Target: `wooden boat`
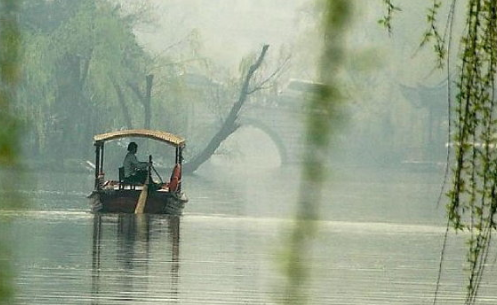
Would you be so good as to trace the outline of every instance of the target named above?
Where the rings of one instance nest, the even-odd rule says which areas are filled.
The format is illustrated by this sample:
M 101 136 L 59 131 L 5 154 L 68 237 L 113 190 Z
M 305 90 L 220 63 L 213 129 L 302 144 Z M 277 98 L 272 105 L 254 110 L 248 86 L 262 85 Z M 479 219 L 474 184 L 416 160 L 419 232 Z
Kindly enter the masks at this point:
M 89 196 L 92 212 L 115 213 L 135 213 L 140 196 L 145 197 L 143 213 L 148 213 L 177 215 L 181 214 L 185 204 L 188 200 L 182 191 L 181 184 L 181 175 L 182 153 L 185 146 L 185 140 L 181 137 L 166 132 L 160 131 L 141 129 L 134 129 L 132 130 L 124 130 L 95 135 L 94 137 L 95 155 L 95 181 L 94 190 Z M 172 171 L 170 180 L 165 183 L 131 184 L 125 182 L 123 167 L 119 168 L 119 176 L 118 180 L 105 180 L 103 171 L 104 163 L 104 144 L 108 141 L 131 137 L 146 138 L 164 143 L 175 148 L 175 165 Z M 151 170 L 156 170 L 149 165 L 149 179 L 151 176 Z M 152 164 L 152 158 L 150 155 L 150 163 Z

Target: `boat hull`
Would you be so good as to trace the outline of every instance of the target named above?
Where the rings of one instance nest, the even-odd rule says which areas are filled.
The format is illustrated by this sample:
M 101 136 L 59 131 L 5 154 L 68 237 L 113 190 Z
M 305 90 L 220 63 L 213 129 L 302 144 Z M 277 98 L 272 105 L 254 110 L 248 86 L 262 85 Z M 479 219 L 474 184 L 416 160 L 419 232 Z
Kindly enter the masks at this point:
M 99 190 L 95 191 L 89 196 L 92 212 L 97 213 L 134 213 L 141 191 L 142 190 Z M 181 215 L 185 204 L 187 200 L 183 194 L 158 191 L 153 191 L 148 194 L 146 203 L 144 213 L 159 214 Z

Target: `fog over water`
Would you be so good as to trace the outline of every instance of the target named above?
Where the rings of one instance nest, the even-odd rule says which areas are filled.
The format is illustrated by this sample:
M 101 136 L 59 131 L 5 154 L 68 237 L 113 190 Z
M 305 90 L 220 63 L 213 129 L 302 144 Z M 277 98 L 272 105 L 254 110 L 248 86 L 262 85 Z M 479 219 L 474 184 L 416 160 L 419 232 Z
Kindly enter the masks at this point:
M 305 125 L 309 102 L 318 83 L 321 36 L 319 24 L 320 13 L 309 0 L 154 0 L 146 1 L 116 0 L 115 11 L 127 17 L 143 10 L 144 17 L 131 25 L 141 51 L 150 54 L 136 70 L 132 58 L 141 53 L 133 49 L 120 58 L 126 36 L 107 52 L 116 54 L 115 62 L 91 48 L 90 56 L 76 47 L 78 59 L 102 60 L 90 67 L 88 77 L 100 76 L 78 89 L 82 97 L 63 86 L 71 74 L 61 67 L 56 86 L 44 82 L 54 71 L 42 69 L 43 65 L 36 61 L 33 70 L 49 71 L 37 76 L 43 81 L 27 84 L 20 95 L 26 109 L 32 109 L 23 140 L 25 177 L 17 192 L 28 204 L 20 209 L 12 190 L 2 190 L 0 195 L 8 204 L 0 213 L 6 227 L 1 237 L 12 253 L 16 304 L 281 304 L 287 279 L 282 273 L 285 250 L 297 212 L 296 206 L 302 189 L 301 157 L 305 149 Z M 322 190 L 317 233 L 307 249 L 305 264 L 311 274 L 303 286 L 310 304 L 433 304 L 446 223 L 444 188 L 448 118 L 445 108 L 447 71 L 434 69 L 435 57 L 430 46 L 418 49 L 426 24 L 427 3 L 407 0 L 397 2 L 404 9 L 395 15 L 392 36 L 377 23 L 384 13 L 383 1 L 356 1 L 347 43 L 347 57 L 339 73 L 345 98 L 341 123 L 334 124 L 328 162 L 322 165 L 328 175 Z M 186 138 L 185 162 L 191 161 L 214 135 L 239 95 L 243 72 L 252 63 L 265 43 L 271 46 L 252 84 L 264 84 L 249 96 L 239 115 L 239 128 L 223 142 L 215 154 L 193 174 L 183 176 L 183 190 L 189 199 L 182 216 L 101 214 L 91 214 L 87 197 L 93 190 L 94 134 L 145 125 L 144 103 L 138 99 L 128 75 L 143 91 L 145 75 L 153 74 L 151 128 L 175 132 Z M 463 304 L 466 281 L 465 234 L 449 234 L 437 304 Z M 116 180 L 128 140 L 106 143 L 105 179 Z M 138 160 L 145 160 L 151 153 L 162 177 L 168 177 L 172 153 L 164 152 L 163 147 L 139 141 Z M 493 256 L 480 292 L 480 304 L 497 303 L 495 263 Z M 56 32 L 48 32 L 31 48 L 45 50 L 38 58 L 51 59 L 41 43 Z M 111 32 L 113 24 L 104 24 L 112 35 L 99 37 L 110 45 L 120 32 Z M 128 61 L 124 70 L 107 74 L 100 72 Z M 43 94 L 27 90 L 39 85 Z M 76 62 L 78 74 L 85 61 Z M 86 24 L 87 11 L 79 17 Z M 7 177 L 12 173 L 6 169 L 0 172 Z M 105 22 L 96 18 L 93 27 Z M 275 77 L 263 82 L 276 71 Z
M 92 184 L 91 175 L 71 174 L 53 175 L 50 180 L 39 174 L 34 177 L 41 182 L 37 185 L 22 187 L 21 192 L 31 203 L 30 209 L 22 211 L 3 211 L 1 216 L 11 218 L 11 234 L 4 237 L 13 251 L 18 304 L 121 304 L 126 301 L 135 304 L 162 304 L 170 302 L 181 304 L 249 304 L 276 303 L 281 296 L 283 279 L 279 262 L 294 214 L 299 184 L 299 169 L 290 167 L 253 171 L 235 166 L 209 164 L 194 176 L 184 178 L 184 189 L 190 198 L 181 217 L 120 215 L 116 214 L 96 215 L 89 213 L 86 197 Z M 391 170 L 351 172 L 347 170 L 335 170 L 325 188 L 319 229 L 306 262 L 313 275 L 305 288 L 313 304 L 432 304 L 444 229 L 444 210 L 434 205 L 439 191 L 441 173 L 412 172 Z M 464 235 L 449 237 L 441 283 L 440 304 L 460 304 L 464 296 Z M 494 274 L 490 271 L 482 287 L 483 305 L 496 302 Z

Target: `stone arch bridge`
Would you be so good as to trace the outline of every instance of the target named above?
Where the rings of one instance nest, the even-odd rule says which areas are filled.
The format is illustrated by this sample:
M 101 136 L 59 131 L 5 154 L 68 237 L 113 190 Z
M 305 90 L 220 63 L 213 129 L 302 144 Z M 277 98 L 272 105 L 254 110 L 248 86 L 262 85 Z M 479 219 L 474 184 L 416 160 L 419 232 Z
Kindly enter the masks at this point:
M 273 104 L 266 104 L 261 106 L 257 102 L 246 104 L 239 115 L 239 123 L 243 126 L 250 126 L 258 129 L 265 133 L 270 138 L 277 148 L 283 165 L 289 164 L 298 163 L 302 160 L 301 155 L 303 150 L 304 136 L 304 126 L 305 114 L 299 105 L 284 104 L 281 101 Z
M 321 85 L 316 83 L 298 80 L 291 80 L 281 93 L 270 96 L 251 96 L 242 107 L 238 117 L 238 122 L 243 126 L 250 126 L 258 129 L 268 135 L 278 149 L 280 156 L 283 165 L 296 163 L 300 163 L 304 145 L 304 123 L 306 112 L 306 101 Z M 199 122 L 212 122 L 215 118 L 211 112 L 192 108 L 191 117 L 195 118 L 189 122 L 189 131 L 195 133 Z M 207 81 L 192 80 L 188 81 L 198 86 L 213 86 L 213 84 Z

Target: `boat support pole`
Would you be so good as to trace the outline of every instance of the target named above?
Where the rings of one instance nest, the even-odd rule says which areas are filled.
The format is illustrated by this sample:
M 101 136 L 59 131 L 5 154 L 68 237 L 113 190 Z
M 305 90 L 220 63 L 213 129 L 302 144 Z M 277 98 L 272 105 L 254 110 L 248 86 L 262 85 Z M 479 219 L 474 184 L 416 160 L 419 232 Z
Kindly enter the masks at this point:
M 102 143 L 101 148 L 100 166 L 100 168 L 99 175 L 103 173 L 104 156 L 104 143 Z
M 176 150 L 176 163 L 177 163 L 180 165 L 180 169 L 183 170 L 181 167 L 181 163 L 183 163 L 183 147 L 177 147 Z M 181 178 L 178 184 L 178 192 L 181 192 Z M 181 171 L 180 174 L 181 176 Z
M 95 145 L 95 153 L 96 157 L 95 164 L 95 189 L 99 189 L 98 176 L 99 176 L 100 168 L 100 146 L 97 142 Z

